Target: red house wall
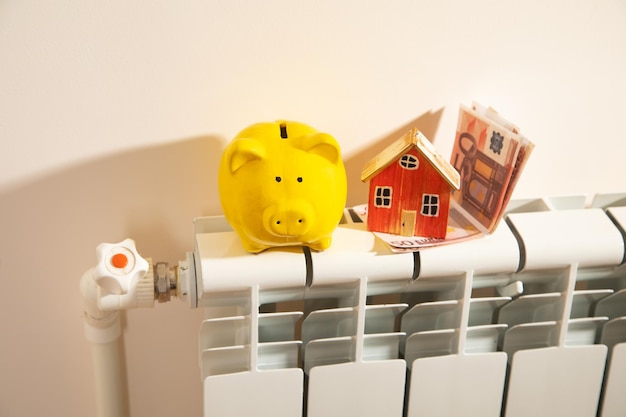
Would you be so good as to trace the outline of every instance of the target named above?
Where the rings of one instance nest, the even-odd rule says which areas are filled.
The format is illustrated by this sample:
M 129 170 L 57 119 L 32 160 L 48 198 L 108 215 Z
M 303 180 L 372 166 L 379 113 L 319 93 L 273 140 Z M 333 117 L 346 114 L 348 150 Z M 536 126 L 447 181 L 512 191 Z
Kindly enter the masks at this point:
M 401 234 L 402 210 L 413 210 L 417 212 L 417 217 L 414 235 L 444 238 L 446 234 L 449 207 L 450 187 L 441 176 L 417 150 L 411 149 L 407 153 L 416 156 L 419 162 L 419 167 L 415 170 L 409 170 L 402 168 L 398 162 L 402 154 L 395 161 L 370 180 L 368 204 L 368 229 L 372 231 Z M 421 216 L 422 195 L 425 193 L 430 194 L 438 194 L 440 198 L 439 207 L 439 215 L 435 217 Z M 375 194 L 376 186 L 392 186 L 392 208 L 380 208 L 374 206 Z

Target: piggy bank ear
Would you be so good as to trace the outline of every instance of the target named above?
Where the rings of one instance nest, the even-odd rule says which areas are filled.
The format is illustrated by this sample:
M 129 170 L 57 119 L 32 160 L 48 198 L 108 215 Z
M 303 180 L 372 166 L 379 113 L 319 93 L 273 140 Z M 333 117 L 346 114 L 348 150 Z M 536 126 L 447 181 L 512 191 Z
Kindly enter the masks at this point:
M 340 159 L 340 151 L 339 146 L 335 139 L 331 135 L 324 133 L 316 133 L 306 136 L 302 141 L 302 149 L 308 152 L 322 157 L 333 164 L 337 163 Z
M 239 139 L 233 142 L 229 151 L 229 165 L 231 173 L 234 173 L 246 164 L 254 160 L 266 158 L 266 149 L 259 141 L 252 139 Z

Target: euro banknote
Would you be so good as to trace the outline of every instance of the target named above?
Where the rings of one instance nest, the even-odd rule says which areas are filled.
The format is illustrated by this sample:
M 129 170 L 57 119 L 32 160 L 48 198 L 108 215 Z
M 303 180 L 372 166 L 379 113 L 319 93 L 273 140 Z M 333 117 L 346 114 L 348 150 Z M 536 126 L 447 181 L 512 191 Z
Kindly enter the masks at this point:
M 519 128 L 501 116 L 491 108 L 485 108 L 474 102 L 471 106 L 461 105 L 454 144 L 450 161 L 461 177 L 461 189 L 453 192 L 452 197 L 459 207 L 480 224 L 486 233 L 490 233 L 497 227 L 524 167 L 534 147 L 533 143 L 519 133 Z

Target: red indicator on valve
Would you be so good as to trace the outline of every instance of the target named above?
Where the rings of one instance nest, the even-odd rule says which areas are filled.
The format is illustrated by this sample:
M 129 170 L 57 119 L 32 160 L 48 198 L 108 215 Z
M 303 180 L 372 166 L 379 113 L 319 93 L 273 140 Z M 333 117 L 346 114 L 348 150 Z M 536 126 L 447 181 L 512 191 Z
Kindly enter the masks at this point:
M 125 254 L 121 253 L 117 253 L 111 257 L 111 264 L 113 267 L 122 269 L 126 267 L 128 264 L 128 258 Z

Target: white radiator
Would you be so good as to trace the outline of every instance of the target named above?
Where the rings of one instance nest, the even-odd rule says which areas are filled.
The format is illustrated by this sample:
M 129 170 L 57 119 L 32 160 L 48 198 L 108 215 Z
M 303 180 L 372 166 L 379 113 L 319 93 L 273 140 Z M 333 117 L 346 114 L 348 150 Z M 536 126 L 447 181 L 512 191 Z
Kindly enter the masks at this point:
M 344 221 L 334 235 L 331 249 L 318 253 L 298 248 L 267 251 L 258 255 L 247 254 L 222 218 L 196 219 L 195 249 L 180 266 L 180 285 L 191 305 L 207 309 L 200 331 L 199 361 L 204 387 L 204 416 L 399 416 L 626 416 L 626 271 L 625 262 L 626 195 L 601 195 L 586 206 L 584 197 L 542 199 L 511 202 L 508 215 L 493 235 L 465 242 L 394 255 L 346 210 Z

